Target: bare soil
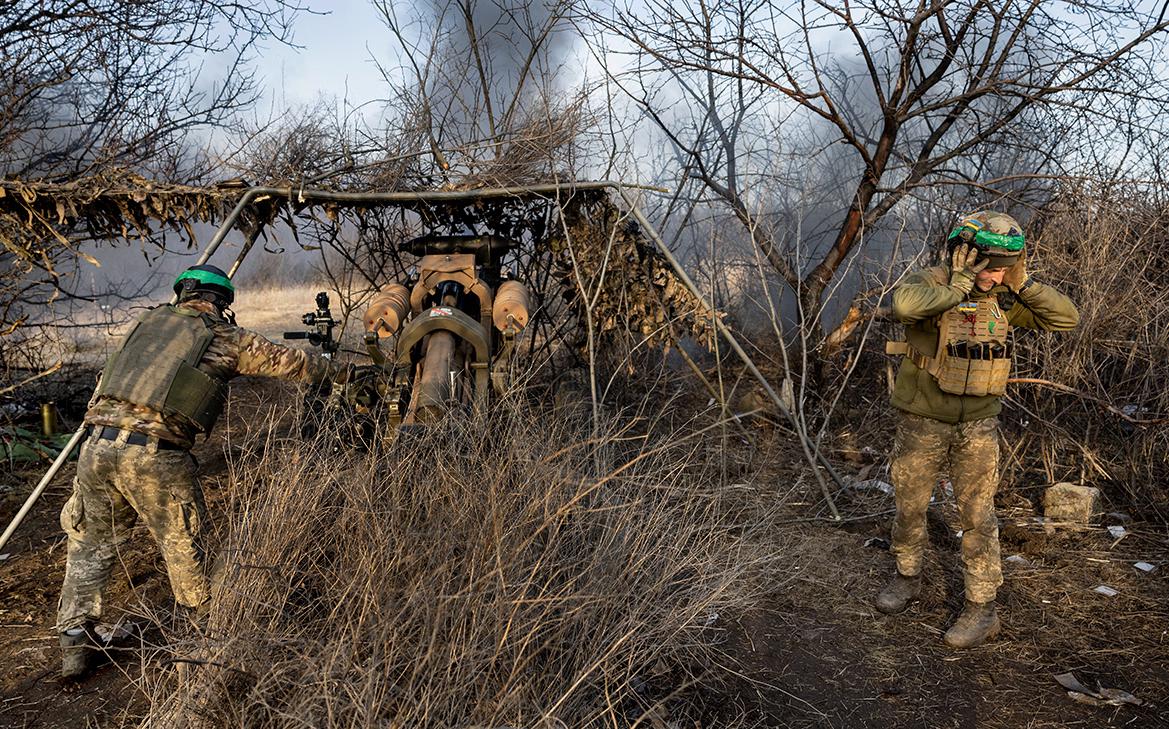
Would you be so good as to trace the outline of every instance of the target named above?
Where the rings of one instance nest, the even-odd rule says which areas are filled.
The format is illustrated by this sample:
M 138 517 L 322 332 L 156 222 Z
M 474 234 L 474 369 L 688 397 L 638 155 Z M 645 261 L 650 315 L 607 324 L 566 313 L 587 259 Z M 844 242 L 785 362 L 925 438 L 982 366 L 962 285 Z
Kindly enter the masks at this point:
M 69 463 L 60 471 L 5 549 L 9 556 L 0 562 L 0 729 L 44 727 L 107 727 L 136 726 L 148 702 L 136 684 L 157 632 L 148 626 L 160 616 L 182 619 L 176 609 L 163 562 L 147 530 L 140 524 L 122 549 L 120 562 L 107 588 L 105 620 L 111 624 L 128 623 L 145 628 L 146 633 L 124 640 L 93 675 L 77 686 L 59 681 L 60 656 L 54 624 L 65 559 L 66 541 L 57 517 L 70 493 L 76 463 Z M 296 394 L 295 386 L 259 379 L 238 379 L 233 384 L 225 422 L 210 439 L 194 448 L 214 530 L 214 521 L 226 496 L 227 460 L 252 426 L 273 416 L 283 435 L 291 435 L 292 418 L 283 416 Z M 0 518 L 6 527 L 47 466 L 0 474 Z
M 1006 582 L 999 596 L 1005 631 L 993 644 L 963 653 L 945 649 L 940 637 L 961 607 L 961 572 L 951 513 L 944 503 L 931 511 L 931 542 L 924 598 L 901 616 L 887 617 L 873 611 L 870 600 L 892 571 L 892 559 L 878 539 L 888 536 L 888 515 L 840 524 L 801 520 L 804 510 L 793 508 L 790 522 L 776 524 L 776 530 L 797 530 L 802 549 L 784 557 L 792 566 L 766 599 L 750 615 L 720 616 L 717 626 L 726 631 L 726 664 L 711 669 L 726 678 L 709 698 L 713 725 L 808 727 L 1169 727 L 1169 540 L 1163 529 L 1139 523 L 1126 524 L 1127 535 L 1117 541 L 1102 528 L 1047 531 L 1033 519 L 1034 493 L 1007 492 L 999 500 L 1004 555 L 1021 557 L 1005 563 Z M 149 658 L 150 630 L 78 686 L 62 685 L 57 676 L 59 658 L 53 623 L 64 562 L 64 540 L 56 516 L 69 492 L 72 464 L 61 472 L 6 550 L 10 556 L 0 561 L 0 729 L 134 726 L 148 702 L 135 684 Z M 226 427 L 196 449 L 212 515 L 226 498 L 228 461 L 248 430 L 286 406 L 294 394 L 287 386 L 257 380 L 235 382 Z M 165 571 L 149 536 L 141 528 L 126 546 L 107 595 L 108 620 L 174 613 Z M 1125 689 L 1145 701 L 1143 706 L 1089 706 L 1073 701 L 1052 676 L 1072 670 L 1085 685 Z M 0 520 L 6 525 L 41 472 L 40 468 L 1 474 Z M 841 495 L 847 513 L 880 513 L 892 506 L 879 495 Z M 1159 567 L 1149 575 L 1131 566 L 1140 559 Z M 1092 591 L 1101 583 L 1120 591 L 1112 598 Z

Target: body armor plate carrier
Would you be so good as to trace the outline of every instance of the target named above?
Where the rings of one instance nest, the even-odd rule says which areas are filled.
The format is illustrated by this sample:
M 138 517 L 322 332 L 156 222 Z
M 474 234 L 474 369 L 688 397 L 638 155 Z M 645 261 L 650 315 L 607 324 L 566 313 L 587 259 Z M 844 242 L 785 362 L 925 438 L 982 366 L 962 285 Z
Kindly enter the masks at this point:
M 226 383 L 199 370 L 196 366 L 214 338 L 209 318 L 195 313 L 184 313 L 169 305 L 152 309 L 141 315 L 119 350 L 110 357 L 103 372 L 96 396 L 114 398 L 155 410 L 166 416 L 180 415 L 190 420 L 205 434 L 211 430 L 222 410 L 226 396 Z
M 934 377 L 942 391 L 950 394 L 978 396 L 1003 395 L 1010 372 L 1012 351 L 1008 339 L 1010 324 L 996 297 L 988 297 L 975 301 L 964 301 L 940 315 L 937 320 L 938 338 L 937 349 L 929 355 L 920 352 L 907 342 L 887 342 L 886 353 L 906 355 L 918 368 L 925 370 Z

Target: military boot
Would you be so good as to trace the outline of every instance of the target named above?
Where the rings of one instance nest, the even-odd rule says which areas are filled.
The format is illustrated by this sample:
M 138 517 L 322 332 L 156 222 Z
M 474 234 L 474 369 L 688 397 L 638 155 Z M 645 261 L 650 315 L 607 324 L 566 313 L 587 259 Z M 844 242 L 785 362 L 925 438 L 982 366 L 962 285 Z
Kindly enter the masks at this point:
M 890 582 L 878 595 L 875 601 L 876 608 L 881 612 L 887 614 L 896 614 L 905 610 L 909 604 L 918 598 L 921 588 L 921 575 L 907 576 L 898 572 Z
M 88 624 L 80 627 L 69 629 L 59 634 L 62 653 L 62 664 L 61 675 L 63 680 L 78 681 L 85 677 L 93 667 L 95 663 L 96 645 L 93 638 L 92 625 Z
M 1002 625 L 998 616 L 995 602 L 977 603 L 967 600 L 962 612 L 955 622 L 944 635 L 944 642 L 952 648 L 963 649 L 979 646 L 997 635 Z

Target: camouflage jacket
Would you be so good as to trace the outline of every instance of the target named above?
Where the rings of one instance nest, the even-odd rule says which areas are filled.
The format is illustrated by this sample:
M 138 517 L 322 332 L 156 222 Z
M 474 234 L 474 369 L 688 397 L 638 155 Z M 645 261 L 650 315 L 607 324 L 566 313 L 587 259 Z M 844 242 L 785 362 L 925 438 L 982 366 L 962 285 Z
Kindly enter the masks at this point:
M 322 356 L 276 344 L 257 334 L 220 319 L 212 303 L 200 300 L 182 302 L 178 307 L 211 315 L 215 320 L 212 329 L 214 337 L 197 366 L 199 370 L 225 381 L 239 375 L 265 376 L 307 383 L 319 383 L 339 378 L 343 372 L 336 364 Z M 108 397 L 94 397 L 84 418 L 86 423 L 129 430 L 160 438 L 187 447 L 193 445 L 198 428 L 183 416 L 167 416 L 156 410 Z
M 1016 294 L 1000 284 L 986 293 L 976 289 L 966 296 L 948 285 L 950 271 L 943 266 L 912 272 L 894 292 L 892 304 L 893 316 L 905 325 L 906 338 L 918 351 L 931 352 L 937 347 L 937 319 L 942 313 L 963 301 L 996 296 L 1012 327 L 1057 331 L 1071 330 L 1078 324 L 1079 314 L 1071 300 L 1052 287 L 1035 281 L 1021 293 Z M 907 358 L 902 358 L 891 400 L 892 404 L 903 411 L 949 423 L 967 422 L 995 416 L 1001 411 L 1001 395 L 976 396 L 950 394 L 942 391 L 933 377 Z

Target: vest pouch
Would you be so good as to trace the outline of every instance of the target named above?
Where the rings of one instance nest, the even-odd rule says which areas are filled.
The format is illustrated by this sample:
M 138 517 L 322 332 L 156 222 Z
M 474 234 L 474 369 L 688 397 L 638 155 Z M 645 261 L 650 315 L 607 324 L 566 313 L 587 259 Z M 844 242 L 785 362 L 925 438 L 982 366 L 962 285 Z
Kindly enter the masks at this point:
M 994 360 L 978 359 L 968 360 L 969 366 L 965 395 L 984 396 L 990 393 L 989 388 Z
M 936 371 L 932 372 L 941 390 L 946 393 L 960 395 L 967 393 L 967 385 L 971 361 L 964 358 L 948 356 L 944 352 L 942 357 L 938 360 Z
M 995 395 L 1001 395 L 1005 393 L 1008 378 L 1010 374 L 1012 360 L 1010 357 L 991 359 L 991 370 L 989 380 L 987 387 L 988 394 Z
M 167 411 L 184 415 L 197 425 L 203 433 L 210 432 L 222 411 L 225 403 L 226 387 L 217 379 L 184 363 L 179 366 L 166 398 L 165 407 Z

